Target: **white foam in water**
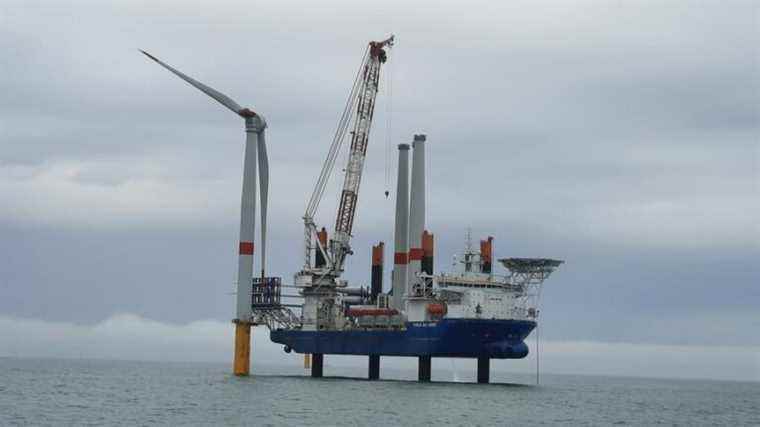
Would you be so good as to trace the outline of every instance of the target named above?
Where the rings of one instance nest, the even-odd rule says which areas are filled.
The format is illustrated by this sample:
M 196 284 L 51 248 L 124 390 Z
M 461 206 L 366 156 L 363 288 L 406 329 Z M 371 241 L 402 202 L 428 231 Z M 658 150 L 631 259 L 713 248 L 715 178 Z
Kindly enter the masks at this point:
M 455 362 L 455 359 L 451 358 L 453 359 L 450 359 L 451 363 L 452 379 L 453 382 L 462 382 L 458 374 Z

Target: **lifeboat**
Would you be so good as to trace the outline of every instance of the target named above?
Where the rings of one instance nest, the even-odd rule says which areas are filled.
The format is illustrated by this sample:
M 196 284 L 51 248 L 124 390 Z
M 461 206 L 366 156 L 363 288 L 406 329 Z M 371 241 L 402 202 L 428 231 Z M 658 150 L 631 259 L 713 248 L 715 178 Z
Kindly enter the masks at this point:
M 427 305 L 427 311 L 430 315 L 435 316 L 444 316 L 447 312 L 447 307 L 445 304 L 441 303 L 432 303 Z

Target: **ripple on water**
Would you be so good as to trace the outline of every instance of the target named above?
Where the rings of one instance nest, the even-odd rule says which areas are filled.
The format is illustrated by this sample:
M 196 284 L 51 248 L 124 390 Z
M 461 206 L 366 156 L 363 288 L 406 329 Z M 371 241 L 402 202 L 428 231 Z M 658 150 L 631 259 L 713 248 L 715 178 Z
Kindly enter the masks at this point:
M 497 385 L 484 386 L 466 383 L 442 383 L 420 384 L 413 381 L 368 381 L 349 379 L 313 379 L 304 377 L 303 369 L 291 369 L 292 375 L 261 376 L 240 379 L 229 374 L 226 365 L 147 363 L 96 361 L 46 361 L 47 371 L 39 372 L 39 362 L 0 358 L 0 393 L 0 425 L 136 425 L 169 424 L 230 425 L 243 424 L 268 425 L 512 425 L 568 424 L 573 425 L 641 425 L 664 424 L 695 425 L 724 424 L 758 424 L 756 402 L 760 401 L 758 384 L 543 375 L 543 386 Z M 342 375 L 364 377 L 364 369 L 336 369 Z M 513 384 L 522 378 L 528 384 L 534 380 L 527 376 L 498 374 Z M 397 378 L 414 378 L 415 372 L 387 372 Z M 267 372 L 267 367 L 257 367 L 259 373 Z M 283 369 L 270 370 L 282 374 Z

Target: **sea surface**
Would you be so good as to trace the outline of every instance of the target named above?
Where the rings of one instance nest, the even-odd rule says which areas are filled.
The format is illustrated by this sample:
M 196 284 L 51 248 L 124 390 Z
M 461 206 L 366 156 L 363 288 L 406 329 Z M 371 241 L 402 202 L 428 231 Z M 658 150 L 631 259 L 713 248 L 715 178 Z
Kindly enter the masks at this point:
M 227 365 L 219 364 L 0 358 L 0 425 L 96 425 L 100 426 L 191 425 L 311 425 L 432 426 L 523 425 L 760 425 L 760 383 L 555 375 L 541 374 L 541 385 L 536 386 L 533 375 L 492 372 L 492 381 L 502 384 L 474 385 L 472 374 L 453 381 L 438 381 L 423 385 L 414 381 L 416 371 L 384 369 L 380 374 L 390 379 L 374 382 L 364 380 L 365 369 L 325 365 L 325 374 L 338 377 L 311 379 L 301 367 L 253 366 L 257 374 L 246 379 L 232 376 Z M 451 372 L 434 372 L 433 380 L 450 377 Z

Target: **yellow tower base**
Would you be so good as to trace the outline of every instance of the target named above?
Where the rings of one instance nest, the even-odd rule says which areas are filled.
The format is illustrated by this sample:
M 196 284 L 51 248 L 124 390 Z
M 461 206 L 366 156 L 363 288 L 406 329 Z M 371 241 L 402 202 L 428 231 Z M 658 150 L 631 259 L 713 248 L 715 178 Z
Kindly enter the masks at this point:
M 235 321 L 235 345 L 234 352 L 233 373 L 238 376 L 248 376 L 250 369 L 250 355 L 251 333 L 251 324 L 246 322 Z
M 311 354 L 305 353 L 304 356 L 304 361 L 303 365 L 304 369 L 310 369 L 311 367 Z

